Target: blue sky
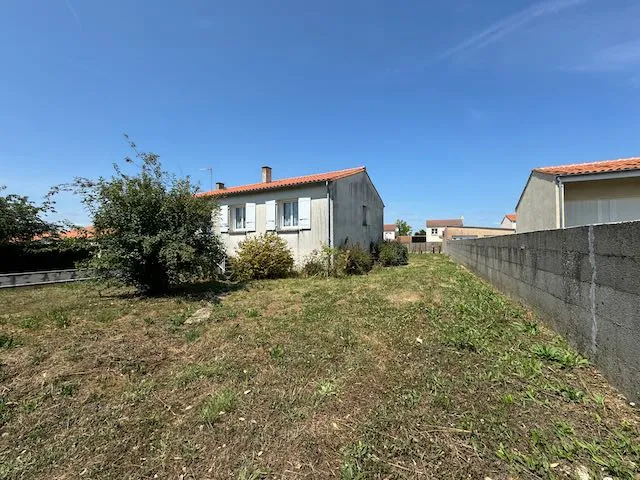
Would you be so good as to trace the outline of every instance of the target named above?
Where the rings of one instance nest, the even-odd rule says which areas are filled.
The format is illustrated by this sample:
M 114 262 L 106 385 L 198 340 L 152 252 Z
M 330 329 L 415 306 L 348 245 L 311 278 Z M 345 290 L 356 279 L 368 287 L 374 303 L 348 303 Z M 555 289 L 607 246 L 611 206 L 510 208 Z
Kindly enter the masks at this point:
M 258 181 L 262 163 L 272 165 L 275 178 L 366 165 L 386 204 L 385 221 L 402 217 L 419 229 L 426 218 L 464 216 L 468 225 L 494 225 L 514 209 L 531 167 L 640 155 L 640 3 L 635 0 L 553 0 L 537 2 L 519 0 L 343 1 L 304 2 L 291 0 L 177 1 L 5 0 L 0 17 L 0 184 L 38 200 L 50 186 L 80 176 L 109 175 L 112 165 L 129 153 L 122 136 L 126 131 L 142 149 L 159 153 L 167 169 L 190 176 L 208 188 L 208 173 L 199 169 L 212 166 L 215 179 L 233 185 Z M 59 215 L 82 225 L 89 221 L 78 200 L 65 197 L 59 201 Z

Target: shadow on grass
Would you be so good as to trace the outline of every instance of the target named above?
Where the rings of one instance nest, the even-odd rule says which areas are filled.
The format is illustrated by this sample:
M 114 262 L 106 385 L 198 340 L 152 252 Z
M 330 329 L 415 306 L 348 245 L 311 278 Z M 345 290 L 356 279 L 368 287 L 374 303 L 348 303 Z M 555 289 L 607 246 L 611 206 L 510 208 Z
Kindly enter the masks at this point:
M 131 299 L 135 299 L 173 297 L 183 297 L 196 300 L 207 300 L 216 303 L 220 302 L 220 298 L 232 292 L 244 289 L 246 284 L 245 282 L 237 282 L 222 280 L 213 280 L 194 282 L 188 282 L 171 287 L 168 292 L 156 294 L 137 290 L 133 287 L 128 287 L 107 281 L 94 280 L 91 283 L 93 287 L 97 289 L 100 297 L 107 298 L 115 298 L 124 300 Z

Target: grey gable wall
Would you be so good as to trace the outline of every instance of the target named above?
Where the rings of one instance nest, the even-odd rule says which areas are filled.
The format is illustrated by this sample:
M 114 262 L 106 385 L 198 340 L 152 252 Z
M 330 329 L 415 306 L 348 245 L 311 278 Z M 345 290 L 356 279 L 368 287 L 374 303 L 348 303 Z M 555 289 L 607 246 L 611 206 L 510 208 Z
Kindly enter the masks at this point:
M 360 244 L 363 248 L 368 249 L 370 244 L 382 241 L 383 235 L 383 215 L 384 205 L 367 173 L 363 172 L 335 181 L 333 195 L 333 238 L 334 246 L 339 247 L 346 243 L 353 244 Z M 368 217 L 366 227 L 362 223 L 363 218 L 362 210 L 363 205 L 368 206 Z

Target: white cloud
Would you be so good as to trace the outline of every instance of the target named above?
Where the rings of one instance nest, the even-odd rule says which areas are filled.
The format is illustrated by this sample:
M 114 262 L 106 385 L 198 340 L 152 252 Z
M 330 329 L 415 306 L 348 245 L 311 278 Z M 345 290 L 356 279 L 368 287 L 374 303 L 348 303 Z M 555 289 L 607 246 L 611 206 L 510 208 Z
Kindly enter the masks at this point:
M 442 59 L 449 58 L 455 55 L 473 50 L 477 50 L 499 41 L 508 35 L 520 29 L 526 25 L 542 17 L 558 13 L 569 8 L 577 6 L 586 2 L 588 0 L 550 0 L 535 4 L 517 13 L 507 17 L 497 22 L 480 32 L 468 38 L 457 45 L 447 50 L 439 56 Z
M 69 0 L 65 0 L 65 3 L 68 9 L 72 15 L 75 19 L 79 26 L 80 24 L 81 26 L 81 21 L 79 16 L 76 11 L 72 5 Z
M 621 43 L 598 50 L 584 63 L 570 69 L 576 71 L 595 72 L 600 72 L 623 71 L 640 66 L 640 38 L 632 41 Z

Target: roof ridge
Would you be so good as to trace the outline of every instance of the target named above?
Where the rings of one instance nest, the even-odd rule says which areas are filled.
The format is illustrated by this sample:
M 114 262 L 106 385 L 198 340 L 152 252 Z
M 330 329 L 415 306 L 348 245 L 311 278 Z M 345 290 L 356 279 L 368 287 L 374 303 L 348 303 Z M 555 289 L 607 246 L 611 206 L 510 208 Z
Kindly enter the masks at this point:
M 218 190 L 211 190 L 197 193 L 196 196 L 202 196 L 213 195 L 218 196 L 227 193 L 239 193 L 244 191 L 265 190 L 273 188 L 292 186 L 307 183 L 313 183 L 328 180 L 336 180 L 357 173 L 366 171 L 366 167 L 362 165 L 361 166 L 348 168 L 320 173 L 314 173 L 278 179 L 274 179 L 270 182 L 256 182 L 247 184 L 231 186 Z

